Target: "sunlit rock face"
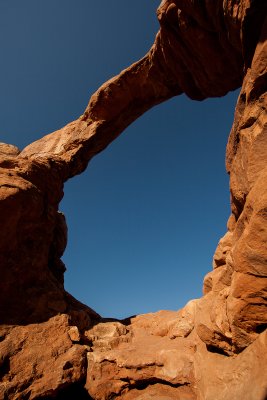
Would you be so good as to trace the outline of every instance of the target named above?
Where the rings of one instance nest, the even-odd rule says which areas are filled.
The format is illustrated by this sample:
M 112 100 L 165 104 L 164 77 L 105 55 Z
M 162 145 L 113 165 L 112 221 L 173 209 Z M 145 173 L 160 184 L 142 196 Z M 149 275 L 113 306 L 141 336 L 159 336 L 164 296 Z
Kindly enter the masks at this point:
M 73 398 L 102 400 L 111 399 L 166 400 L 173 399 L 226 400 L 230 399 L 265 400 L 267 395 L 267 339 L 266 335 L 267 317 L 266 303 L 267 271 L 267 94 L 267 62 L 267 3 L 263 1 L 207 0 L 164 0 L 158 10 L 160 30 L 150 51 L 145 57 L 102 86 L 92 97 L 82 116 L 62 129 L 44 137 L 20 151 L 14 146 L 0 143 L 0 214 L 1 218 L 0 251 L 1 286 L 0 295 L 0 399 L 64 399 Z M 228 230 L 219 243 L 213 258 L 213 271 L 209 272 L 204 281 L 202 298 L 190 301 L 183 309 L 176 312 L 165 311 L 134 317 L 124 321 L 104 320 L 94 311 L 71 297 L 64 289 L 64 265 L 61 260 L 67 241 L 67 229 L 64 217 L 57 208 L 62 197 L 64 181 L 83 171 L 92 157 L 102 150 L 125 129 L 128 124 L 154 105 L 183 92 L 194 99 L 219 96 L 242 86 L 227 147 L 226 164 L 230 176 L 231 212 L 228 222 Z

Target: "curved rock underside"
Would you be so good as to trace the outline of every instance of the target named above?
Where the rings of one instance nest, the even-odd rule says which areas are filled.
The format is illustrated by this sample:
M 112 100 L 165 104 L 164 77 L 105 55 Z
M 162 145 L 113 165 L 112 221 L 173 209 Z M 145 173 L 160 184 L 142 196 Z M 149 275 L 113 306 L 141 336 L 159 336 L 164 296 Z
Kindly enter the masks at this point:
M 267 133 L 266 128 L 267 88 L 267 3 L 262 0 L 164 0 L 158 10 L 160 30 L 151 49 L 145 57 L 102 86 L 92 97 L 83 115 L 63 128 L 33 143 L 20 152 L 15 146 L 0 143 L 0 206 L 1 224 L 0 247 L 1 288 L 0 293 L 0 399 L 116 399 L 131 400 L 212 399 L 223 400 L 232 399 L 263 400 L 267 398 L 267 308 Z M 58 205 L 62 198 L 64 182 L 84 170 L 92 157 L 102 150 L 133 121 L 151 107 L 173 96 L 183 93 L 196 100 L 223 95 L 242 86 L 227 147 L 226 164 L 230 175 L 231 209 L 227 233 L 220 241 L 214 256 L 213 269 L 205 278 L 202 298 L 190 301 L 181 311 L 166 311 L 134 317 L 124 321 L 104 320 L 93 310 L 77 301 L 64 290 L 63 277 L 65 267 L 61 260 L 67 241 L 67 231 L 64 215 L 58 211 Z

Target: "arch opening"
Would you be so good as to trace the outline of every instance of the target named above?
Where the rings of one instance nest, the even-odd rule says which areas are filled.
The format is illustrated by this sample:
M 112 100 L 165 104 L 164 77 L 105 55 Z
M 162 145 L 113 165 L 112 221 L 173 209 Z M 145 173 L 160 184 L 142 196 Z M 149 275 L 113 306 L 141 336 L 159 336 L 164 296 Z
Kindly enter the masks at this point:
M 67 183 L 61 209 L 66 213 L 69 230 L 69 241 L 64 260 L 68 269 L 65 275 L 65 287 L 70 293 L 105 317 L 125 318 L 130 315 L 157 311 L 161 309 L 177 309 L 183 307 L 188 300 L 201 296 L 203 276 L 211 270 L 212 257 L 218 241 L 225 231 L 229 208 L 228 178 L 224 166 L 225 148 L 233 117 L 233 111 L 238 94 L 236 90 L 223 98 L 194 102 L 183 96 L 171 100 L 151 110 L 128 128 L 114 143 L 92 160 L 86 172 Z

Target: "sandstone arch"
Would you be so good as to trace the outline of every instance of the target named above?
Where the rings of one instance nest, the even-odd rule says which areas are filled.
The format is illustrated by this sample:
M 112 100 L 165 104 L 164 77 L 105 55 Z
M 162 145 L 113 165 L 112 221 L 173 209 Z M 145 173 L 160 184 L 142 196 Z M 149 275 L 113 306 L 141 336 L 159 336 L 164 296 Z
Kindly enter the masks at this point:
M 175 398 L 181 394 L 190 398 L 214 398 L 214 387 L 219 381 L 217 374 L 223 373 L 225 382 L 230 379 L 226 370 L 235 371 L 250 359 L 252 367 L 264 344 L 266 322 L 266 204 L 267 200 L 266 181 L 266 42 L 267 36 L 266 3 L 258 1 L 203 1 L 164 0 L 157 11 L 161 28 L 151 49 L 145 57 L 102 86 L 92 97 L 83 115 L 76 121 L 28 146 L 19 155 L 15 148 L 0 144 L 1 191 L 0 196 L 0 209 L 2 233 L 0 240 L 0 263 L 2 276 L 1 295 L 2 379 L 1 390 L 4 398 L 24 398 L 36 399 L 47 395 L 56 397 L 62 388 L 85 379 L 87 345 L 91 345 L 86 388 L 94 399 L 105 399 L 113 396 L 126 399 L 136 398 L 141 389 L 149 399 L 157 393 Z M 90 159 L 117 137 L 127 125 L 151 107 L 175 95 L 185 93 L 193 99 L 221 96 L 243 83 L 227 148 L 227 166 L 230 176 L 232 203 L 232 214 L 228 222 L 228 232 L 221 240 L 214 257 L 214 271 L 207 275 L 204 284 L 204 296 L 200 301 L 191 303 L 177 314 L 160 314 L 138 318 L 129 325 L 129 321 L 103 324 L 97 313 L 82 305 L 65 292 L 62 282 L 64 267 L 60 260 L 65 245 L 63 217 L 58 213 L 64 181 L 84 170 Z M 264 397 L 266 388 L 263 374 L 256 365 L 253 371 L 245 368 L 238 381 L 239 387 L 233 381 L 230 397 L 222 390 L 219 399 L 244 397 L 247 393 L 260 400 Z M 57 372 L 52 380 L 38 348 L 44 336 L 52 347 L 52 335 L 57 335 L 56 347 L 64 349 L 63 354 L 54 356 L 47 350 L 46 357 L 51 360 Z M 144 362 L 139 361 L 143 330 L 150 336 L 149 351 L 143 356 Z M 27 353 L 36 339 L 38 343 L 33 356 L 29 359 Z M 151 360 L 151 354 L 160 344 L 162 351 Z M 248 377 L 257 380 L 257 388 L 248 385 Z M 206 376 L 199 372 L 203 366 L 204 359 L 207 366 Z M 32 366 L 35 362 L 35 371 L 26 368 L 25 359 Z M 214 359 L 219 365 L 212 372 Z M 133 354 L 130 361 L 126 356 L 129 351 Z M 231 356 L 243 352 L 236 359 Z M 211 382 L 206 378 L 211 374 Z M 240 389 L 240 381 L 245 387 Z

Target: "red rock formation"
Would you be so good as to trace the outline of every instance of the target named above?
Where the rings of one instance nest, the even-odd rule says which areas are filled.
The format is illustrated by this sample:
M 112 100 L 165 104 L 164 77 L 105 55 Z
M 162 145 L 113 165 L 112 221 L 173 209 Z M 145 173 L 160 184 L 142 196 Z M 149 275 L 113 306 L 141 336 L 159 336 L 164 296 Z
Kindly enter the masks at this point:
M 267 317 L 266 303 L 267 249 L 267 138 L 266 134 L 267 34 L 266 2 L 249 0 L 200 0 L 164 0 L 160 5 L 158 15 L 161 27 L 153 46 L 145 57 L 102 86 L 92 97 L 83 115 L 76 121 L 28 146 L 21 153 L 13 146 L 0 143 L 0 213 L 1 217 L 0 260 L 1 276 L 0 307 L 0 399 L 92 398 L 97 399 L 183 399 L 234 399 L 263 400 L 267 395 L 267 378 L 265 369 L 267 349 L 266 335 Z M 227 149 L 226 162 L 230 180 L 232 214 L 228 222 L 228 232 L 220 241 L 214 256 L 214 269 L 205 277 L 203 298 L 190 302 L 179 312 L 162 312 L 140 316 L 127 321 L 103 321 L 97 313 L 80 303 L 65 292 L 63 284 L 64 265 L 60 259 L 66 246 L 67 230 L 64 217 L 57 209 L 63 194 L 63 183 L 69 178 L 83 171 L 92 157 L 102 150 L 125 129 L 128 124 L 154 105 L 183 92 L 195 100 L 222 95 L 242 85 Z

